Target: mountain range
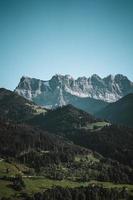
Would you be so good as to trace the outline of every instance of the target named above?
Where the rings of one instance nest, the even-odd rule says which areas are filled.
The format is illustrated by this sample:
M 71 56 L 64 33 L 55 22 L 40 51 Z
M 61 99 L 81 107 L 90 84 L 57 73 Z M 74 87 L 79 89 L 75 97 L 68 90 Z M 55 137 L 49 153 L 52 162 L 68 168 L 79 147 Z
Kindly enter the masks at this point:
M 133 83 L 125 76 L 118 74 L 114 76 L 110 75 L 104 78 L 99 77 L 99 76 L 95 74 L 88 78 L 84 77 L 80 77 L 76 79 L 73 78 L 69 75 L 56 75 L 52 77 L 49 81 L 45 81 L 33 78 L 25 77 L 23 76 L 15 90 L 15 92 L 29 100 L 31 100 L 40 105 L 42 105 L 48 108 L 53 108 L 64 105 L 71 104 L 75 106 L 91 113 L 97 112 L 105 107 L 108 103 L 117 101 L 124 96 L 128 94 L 133 92 Z

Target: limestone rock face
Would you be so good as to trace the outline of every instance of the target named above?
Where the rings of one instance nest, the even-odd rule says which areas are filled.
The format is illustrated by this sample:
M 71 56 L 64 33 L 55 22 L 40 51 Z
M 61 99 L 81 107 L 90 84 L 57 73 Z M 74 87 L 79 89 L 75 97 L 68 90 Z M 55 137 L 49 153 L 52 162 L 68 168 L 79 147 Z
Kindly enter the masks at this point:
M 53 76 L 50 80 L 46 81 L 28 77 L 22 77 L 18 85 L 15 90 L 15 92 L 24 97 L 46 107 L 50 108 L 54 108 L 60 106 L 66 105 L 67 104 L 71 104 L 71 100 L 73 105 L 77 101 L 84 102 L 84 99 L 88 98 L 88 102 L 90 98 L 97 100 L 101 100 L 105 102 L 114 102 L 126 95 L 133 92 L 133 82 L 130 81 L 127 77 L 120 74 L 118 74 L 114 76 L 110 75 L 104 78 L 102 78 L 95 74 L 88 78 L 84 77 L 80 77 L 76 79 L 73 78 L 69 75 L 60 75 L 56 74 L 58 75 Z

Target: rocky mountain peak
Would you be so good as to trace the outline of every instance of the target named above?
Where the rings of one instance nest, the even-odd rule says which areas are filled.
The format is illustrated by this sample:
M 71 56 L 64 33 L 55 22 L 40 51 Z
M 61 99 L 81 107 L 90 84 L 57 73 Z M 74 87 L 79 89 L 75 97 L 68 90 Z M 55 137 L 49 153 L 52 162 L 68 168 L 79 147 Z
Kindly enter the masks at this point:
M 114 81 L 114 76 L 111 74 L 109 75 L 108 76 L 103 79 L 109 81 Z
M 100 78 L 97 74 L 93 74 L 91 77 L 91 79 L 101 80 L 101 76 Z
M 127 80 L 129 79 L 125 76 L 121 74 L 117 74 L 116 76 L 115 74 L 115 80 Z
M 99 77 L 97 74 L 93 74 L 90 78 L 84 77 L 80 77 L 76 79 L 75 79 L 69 75 L 65 75 L 55 74 L 49 81 L 45 81 L 33 78 L 31 78 L 23 76 L 15 90 L 18 94 L 26 98 L 34 101 L 39 104 L 50 107 L 55 107 L 65 105 L 71 103 L 71 100 L 76 98 L 74 97 L 82 98 L 87 98 L 87 97 L 95 99 L 102 100 L 106 102 L 114 102 L 121 98 L 127 94 L 133 92 L 133 84 L 127 77 L 120 74 L 118 74 L 114 76 L 110 75 L 104 78 Z

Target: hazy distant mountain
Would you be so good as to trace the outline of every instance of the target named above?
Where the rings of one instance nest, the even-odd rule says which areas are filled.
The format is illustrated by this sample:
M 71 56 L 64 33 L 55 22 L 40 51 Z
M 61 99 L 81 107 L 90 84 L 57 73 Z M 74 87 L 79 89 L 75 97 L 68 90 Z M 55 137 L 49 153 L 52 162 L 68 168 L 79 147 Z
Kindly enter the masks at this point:
M 30 101 L 19 95 L 14 92 L 11 91 L 3 88 L 0 88 L 0 117 L 4 119 L 19 121 L 20 123 L 20 121 L 28 119 L 34 116 L 35 115 L 39 114 L 46 111 L 45 109 L 37 105 L 31 101 Z
M 26 77 L 22 77 L 18 85 L 15 90 L 15 92 L 22 96 L 39 104 L 44 106 L 53 108 L 59 106 L 68 104 L 72 104 L 80 108 L 85 109 L 90 106 L 91 107 L 87 109 L 92 113 L 98 111 L 107 105 L 105 102 L 114 102 L 129 93 L 133 92 L 133 84 L 127 77 L 118 74 L 114 77 L 110 75 L 107 77 L 102 79 L 97 75 L 93 75 L 89 78 L 84 77 L 80 77 L 75 80 L 71 76 L 67 75 L 63 76 L 64 75 L 56 75 L 52 77 L 49 81 L 43 81 L 38 79 Z M 96 99 L 103 101 L 96 101 Z M 90 103 L 91 100 L 94 103 Z
M 121 124 L 133 127 L 133 93 L 131 94 L 129 94 L 122 98 L 116 102 L 110 104 L 106 106 L 106 107 L 96 114 L 99 117 L 110 120 L 112 122 Z

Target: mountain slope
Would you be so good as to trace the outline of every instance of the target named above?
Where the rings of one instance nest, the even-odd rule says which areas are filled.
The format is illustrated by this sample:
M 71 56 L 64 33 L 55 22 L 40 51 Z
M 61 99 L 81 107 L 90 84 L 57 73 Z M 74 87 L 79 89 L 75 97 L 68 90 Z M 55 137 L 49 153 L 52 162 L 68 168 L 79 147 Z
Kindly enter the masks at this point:
M 22 97 L 14 92 L 11 91 L 3 88 L 0 88 L 0 117 L 4 118 L 5 119 L 19 121 L 20 123 L 20 121 L 28 119 L 39 113 L 44 112 L 42 113 L 46 112 L 46 109 L 43 108 L 28 100 Z
M 25 156 L 25 158 L 28 162 L 28 154 L 36 152 L 40 153 L 40 155 L 42 155 L 44 150 L 44 154 L 47 154 L 48 152 L 55 153 L 62 152 L 66 153 L 66 152 L 71 154 L 71 156 L 77 154 L 77 153 L 82 154 L 86 153 L 90 153 L 92 152 L 86 149 L 75 145 L 66 140 L 61 137 L 49 134 L 47 131 L 43 131 L 37 128 L 24 124 L 18 124 L 0 119 L 0 139 L 1 137 L 0 144 L 0 157 L 4 157 L 2 156 L 9 157 L 13 157 L 17 159 L 18 159 Z M 48 165 L 48 159 L 47 161 L 46 165 L 47 163 Z M 32 165 L 32 161 L 31 159 L 31 163 Z
M 85 126 L 90 123 L 93 123 L 97 121 L 93 116 L 79 109 L 78 109 L 71 105 L 65 105 L 67 106 L 60 107 L 50 111 L 45 114 L 46 115 L 41 114 L 27 121 L 30 123 L 30 124 L 39 126 L 44 129 L 55 132 L 61 132 L 67 130 L 71 130 Z
M 132 148 L 133 144 L 133 129 L 127 128 L 122 127 L 124 126 L 115 126 L 103 121 L 99 119 L 94 118 L 93 116 L 70 105 L 67 105 L 50 111 L 45 115 L 41 114 L 27 121 L 27 123 L 37 126 L 54 134 L 58 135 L 62 135 L 77 144 L 93 150 L 109 158 L 115 159 L 125 164 L 129 165 L 133 165 L 133 152 Z M 99 124 L 103 124 L 102 126 Z
M 127 77 L 117 74 L 119 75 L 113 76 L 109 76 L 102 79 L 97 75 L 93 75 L 89 78 L 84 77 L 80 77 L 75 80 L 71 76 L 67 75 L 64 76 L 60 75 L 56 75 L 52 77 L 49 81 L 43 81 L 38 79 L 26 77 L 22 77 L 19 84 L 18 85 L 15 90 L 15 92 L 24 97 L 35 102 L 40 105 L 43 105 L 49 108 L 55 108 L 55 107 L 64 105 L 69 104 L 77 105 L 79 108 L 85 107 L 86 108 L 89 104 L 89 100 L 91 99 L 86 99 L 86 100 L 83 98 L 92 98 L 92 100 L 95 99 L 105 101 L 102 103 L 104 106 L 104 102 L 113 102 L 119 99 L 127 94 L 131 92 L 133 92 L 133 84 Z M 101 102 L 96 101 L 94 102 L 95 106 L 95 110 L 93 111 L 93 107 L 91 108 L 92 112 L 96 112 L 100 109 L 98 106 L 99 104 L 101 107 Z M 78 101 L 78 103 L 75 102 Z M 85 106 L 83 105 L 86 104 Z M 96 109 L 97 106 L 97 110 Z
M 126 125 L 132 127 L 133 127 L 133 93 L 131 94 L 129 94 L 121 99 L 114 103 L 112 103 L 108 105 L 103 109 L 97 113 L 96 112 L 96 116 L 106 119 L 112 122 L 118 124 L 116 123 Z
M 64 98 L 64 102 L 65 100 L 66 104 L 70 104 L 73 105 L 73 106 L 83 110 L 86 112 L 93 114 L 99 111 L 104 108 L 108 105 L 108 102 L 107 102 L 100 100 L 88 97 L 81 98 L 81 97 L 76 96 L 69 93 L 65 93 Z
M 9 122 L 5 122 L 0 119 L 0 158 L 5 159 L 10 162 L 18 162 L 35 170 L 34 172 L 32 169 L 32 176 L 36 178 L 36 175 L 58 180 L 66 179 L 73 180 L 86 181 L 91 180 L 112 181 L 120 183 L 133 183 L 133 178 L 131 175 L 133 171 L 131 168 L 120 164 L 119 162 L 105 158 L 99 154 L 88 149 L 75 145 L 71 142 L 67 140 L 64 140 L 64 138 L 49 134 L 45 131 L 27 125 L 15 124 Z M 30 172 L 28 172 L 28 175 L 31 175 Z M 4 178 L 6 179 L 6 175 Z
M 93 150 L 94 151 L 96 151 L 106 157 L 111 158 L 115 160 L 118 160 L 119 162 L 133 167 L 133 129 L 127 128 L 127 127 L 112 125 L 108 126 L 106 126 L 99 130 L 94 130 L 92 131 L 88 129 L 81 129 L 74 130 L 71 132 L 69 131 L 65 133 L 65 135 L 68 139 L 73 141 L 75 144 L 80 145 Z

